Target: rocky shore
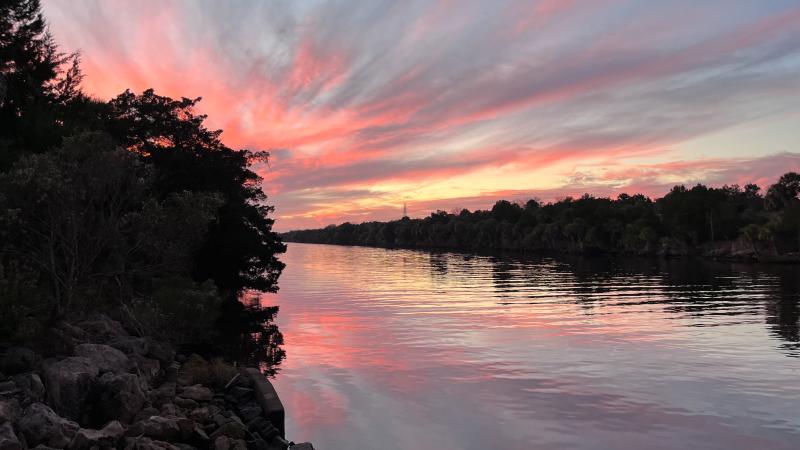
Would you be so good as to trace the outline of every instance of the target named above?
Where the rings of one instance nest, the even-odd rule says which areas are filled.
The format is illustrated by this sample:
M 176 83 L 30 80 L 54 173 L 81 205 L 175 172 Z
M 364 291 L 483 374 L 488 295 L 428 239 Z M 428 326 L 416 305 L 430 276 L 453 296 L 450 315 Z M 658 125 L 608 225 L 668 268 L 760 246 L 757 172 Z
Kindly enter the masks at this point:
M 132 336 L 120 323 L 102 315 L 73 323 L 61 322 L 50 330 L 55 339 L 49 340 L 47 352 L 21 346 L 0 348 L 0 450 L 42 449 L 93 449 L 186 450 L 195 449 L 236 450 L 245 449 L 276 450 L 281 449 L 314 450 L 310 443 L 295 444 L 285 441 L 282 408 L 268 381 L 255 369 L 236 368 L 217 362 L 207 361 L 196 355 L 179 354 L 168 344 L 145 337 Z

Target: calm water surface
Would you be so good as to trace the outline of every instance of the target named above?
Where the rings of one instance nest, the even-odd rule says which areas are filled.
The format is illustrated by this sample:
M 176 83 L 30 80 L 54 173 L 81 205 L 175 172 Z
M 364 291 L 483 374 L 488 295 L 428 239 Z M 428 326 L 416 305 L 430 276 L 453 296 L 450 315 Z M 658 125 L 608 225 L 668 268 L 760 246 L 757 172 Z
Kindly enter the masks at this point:
M 286 340 L 287 357 L 274 383 L 287 409 L 288 438 L 313 441 L 321 450 L 469 449 L 800 449 L 800 348 L 798 332 L 800 268 L 636 259 L 527 259 L 289 243 L 280 293 L 267 299 L 280 305 L 279 324 Z

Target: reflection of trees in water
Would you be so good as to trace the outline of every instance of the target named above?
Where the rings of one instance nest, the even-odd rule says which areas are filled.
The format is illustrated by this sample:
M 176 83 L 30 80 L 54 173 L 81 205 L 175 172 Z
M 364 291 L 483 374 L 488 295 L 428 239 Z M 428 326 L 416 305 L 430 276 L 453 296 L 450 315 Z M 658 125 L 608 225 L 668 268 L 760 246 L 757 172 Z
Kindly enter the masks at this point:
M 766 322 L 775 336 L 785 341 L 782 346 L 793 356 L 800 357 L 800 268 L 793 266 L 780 266 L 773 269 L 777 275 L 777 285 L 774 295 L 769 297 L 765 304 Z
M 616 304 L 628 297 L 632 305 L 638 302 L 661 303 L 665 312 L 685 315 L 695 319 L 723 316 L 741 318 L 764 315 L 769 333 L 783 341 L 781 347 L 788 355 L 800 357 L 800 269 L 796 266 L 761 265 L 689 259 L 604 258 L 558 256 L 554 259 L 530 258 L 493 258 L 491 262 L 493 283 L 498 292 L 541 289 L 544 282 L 556 288 L 554 293 L 562 292 L 580 307 L 588 310 L 601 307 L 611 299 Z M 713 322 L 696 322 L 694 326 L 711 326 L 722 323 L 716 318 Z M 653 291 L 651 298 L 647 298 L 649 289 Z

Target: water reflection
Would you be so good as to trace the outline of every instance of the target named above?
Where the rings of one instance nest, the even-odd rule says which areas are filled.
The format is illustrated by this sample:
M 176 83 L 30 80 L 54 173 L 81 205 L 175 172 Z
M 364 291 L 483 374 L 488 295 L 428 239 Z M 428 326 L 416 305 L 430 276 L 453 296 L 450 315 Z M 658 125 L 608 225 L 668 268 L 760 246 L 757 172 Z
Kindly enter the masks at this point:
M 557 449 L 798 448 L 800 421 L 795 402 L 800 394 L 798 347 L 798 268 L 786 266 L 756 266 L 701 261 L 571 258 L 521 258 L 296 244 L 290 244 L 279 296 L 279 324 L 285 336 L 287 357 L 276 383 L 287 407 L 290 437 L 310 438 L 326 449 L 396 449 L 419 448 L 460 449 Z

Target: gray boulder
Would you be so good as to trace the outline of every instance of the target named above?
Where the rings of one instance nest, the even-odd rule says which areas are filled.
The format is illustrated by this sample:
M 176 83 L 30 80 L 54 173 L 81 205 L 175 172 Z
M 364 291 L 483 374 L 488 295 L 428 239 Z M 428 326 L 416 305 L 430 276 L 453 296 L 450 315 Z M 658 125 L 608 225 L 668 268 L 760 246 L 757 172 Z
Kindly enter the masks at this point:
M 13 395 L 19 392 L 20 390 L 14 381 L 9 380 L 5 381 L 0 381 L 0 396 L 4 396 Z
M 136 422 L 127 430 L 126 435 L 130 437 L 143 436 L 158 440 L 170 441 L 178 439 L 181 435 L 181 430 L 175 418 L 158 416 L 151 416 L 149 418 Z
M 63 418 L 59 416 L 49 407 L 41 403 L 33 403 L 26 408 L 23 416 L 19 422 L 19 429 L 24 436 L 29 446 L 34 446 L 38 444 L 43 444 L 57 448 L 63 448 L 67 447 L 74 437 L 79 427 L 77 423 Z
M 22 411 L 18 400 L 14 398 L 7 399 L 5 398 L 0 398 L 0 423 L 6 422 L 15 423 L 17 422 L 21 415 Z
M 45 364 L 43 372 L 47 393 L 48 403 L 63 416 L 73 420 L 80 420 L 87 410 L 87 404 L 93 391 L 99 371 L 98 367 L 89 359 L 84 357 L 70 357 L 60 361 Z
M 179 396 L 183 398 L 193 400 L 199 402 L 206 402 L 211 401 L 213 397 L 213 393 L 210 389 L 198 384 L 197 385 L 189 386 L 184 387 L 180 393 Z
M 165 442 L 151 439 L 146 437 L 128 437 L 124 439 L 124 445 L 123 450 L 182 450 L 178 446 Z
M 130 336 L 119 336 L 109 341 L 107 344 L 123 352 L 128 355 L 138 355 L 142 356 L 148 354 L 150 346 L 148 338 L 145 338 Z
M 39 375 L 35 373 L 30 372 L 15 375 L 11 378 L 22 393 L 23 403 L 38 402 L 44 398 L 45 392 L 45 387 Z
M 80 328 L 86 331 L 89 336 L 89 340 L 96 342 L 107 342 L 117 338 L 129 335 L 119 322 L 111 319 L 107 316 L 102 314 L 98 314 L 92 318 L 77 324 Z
M 87 450 L 93 448 L 111 448 L 116 447 L 117 443 L 124 437 L 125 430 L 121 423 L 117 421 L 112 421 L 100 430 L 86 429 L 82 429 L 78 430 L 71 445 L 71 449 L 82 450 Z
M 110 372 L 106 372 L 98 379 L 94 407 L 94 419 L 100 423 L 115 419 L 125 423 L 130 423 L 135 418 L 137 413 L 142 409 L 146 401 L 145 395 L 140 385 L 140 380 L 134 374 L 117 374 Z
M 21 443 L 16 435 L 12 426 L 10 422 L 4 422 L 0 427 L 0 450 L 20 450 L 23 448 Z
M 88 358 L 102 372 L 108 372 L 123 373 L 129 371 L 132 366 L 132 362 L 124 353 L 117 349 L 107 345 L 99 344 L 91 344 L 87 343 L 76 346 L 74 351 L 76 356 Z
M 7 375 L 12 375 L 33 370 L 37 363 L 38 358 L 35 352 L 29 348 L 25 347 L 11 347 L 5 351 L 0 359 L 0 372 L 1 372 Z

